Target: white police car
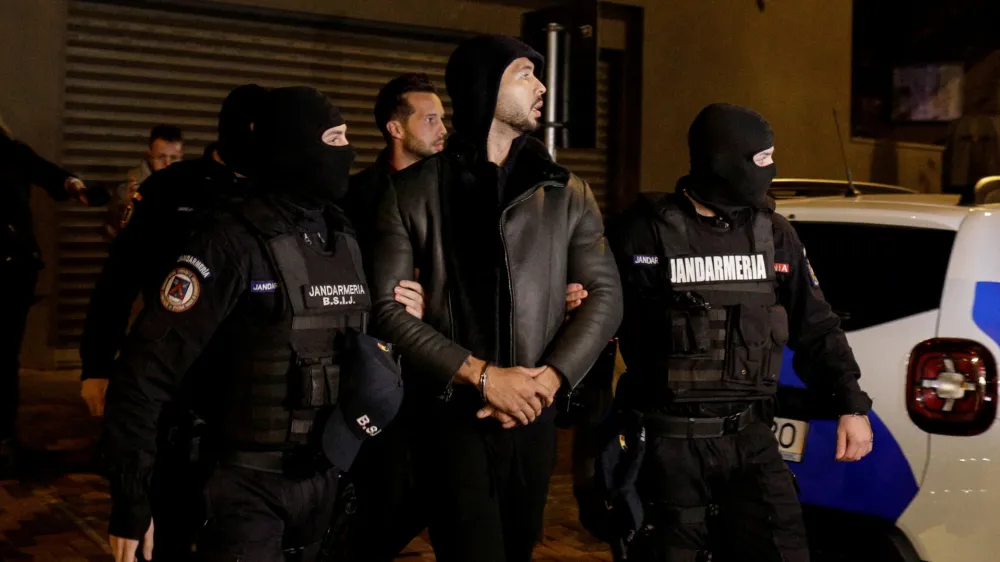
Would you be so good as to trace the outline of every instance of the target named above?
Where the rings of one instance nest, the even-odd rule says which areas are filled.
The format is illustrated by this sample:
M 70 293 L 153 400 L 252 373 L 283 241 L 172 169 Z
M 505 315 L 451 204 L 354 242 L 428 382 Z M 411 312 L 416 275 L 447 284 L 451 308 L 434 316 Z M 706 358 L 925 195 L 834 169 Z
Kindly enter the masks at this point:
M 954 196 L 896 195 L 779 200 L 777 210 L 795 225 L 826 298 L 838 314 L 863 372 L 861 384 L 874 400 L 871 418 L 875 437 L 873 453 L 858 463 L 835 462 L 836 421 L 810 405 L 810 397 L 795 374 L 787 350 L 781 377 L 779 416 L 775 430 L 789 465 L 796 475 L 816 560 L 935 562 L 1000 561 L 1000 423 L 993 423 L 997 415 L 997 360 L 1000 356 L 1000 206 L 956 207 Z

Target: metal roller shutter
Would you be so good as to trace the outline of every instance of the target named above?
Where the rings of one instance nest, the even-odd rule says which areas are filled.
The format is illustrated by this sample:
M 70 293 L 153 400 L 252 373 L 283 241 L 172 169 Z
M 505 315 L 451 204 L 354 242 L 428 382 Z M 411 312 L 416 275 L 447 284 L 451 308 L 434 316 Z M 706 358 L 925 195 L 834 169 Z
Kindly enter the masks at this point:
M 340 107 L 349 125 L 349 138 L 358 152 L 355 172 L 373 163 L 384 142 L 374 123 L 372 108 L 378 89 L 389 80 L 404 72 L 425 72 L 439 86 L 447 113 L 452 109 L 444 88 L 444 68 L 455 44 L 453 38 L 432 40 L 386 37 L 384 33 L 367 33 L 326 29 L 302 23 L 265 23 L 260 17 L 241 14 L 207 15 L 82 0 L 72 0 L 69 5 L 62 163 L 92 184 L 117 185 L 142 158 L 150 128 L 161 123 L 176 124 L 184 130 L 186 158 L 197 157 L 215 137 L 219 104 L 233 87 L 250 82 L 264 86 L 309 85 L 326 92 Z M 101 231 L 106 209 L 66 205 L 60 208 L 57 259 L 56 347 L 71 348 L 78 346 L 89 297 L 108 251 Z M 559 159 L 590 182 L 602 205 L 606 162 L 605 151 L 562 151 Z M 607 89 L 602 87 L 601 115 L 606 116 Z

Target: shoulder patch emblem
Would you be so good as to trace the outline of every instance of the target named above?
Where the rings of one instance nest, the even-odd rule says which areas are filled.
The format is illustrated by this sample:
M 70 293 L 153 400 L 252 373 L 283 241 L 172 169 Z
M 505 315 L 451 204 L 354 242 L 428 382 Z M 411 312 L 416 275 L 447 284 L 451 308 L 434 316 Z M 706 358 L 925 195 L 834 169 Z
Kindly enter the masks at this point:
M 201 276 L 205 279 L 211 278 L 211 273 L 209 268 L 199 259 L 190 255 L 183 255 L 178 258 L 178 263 L 187 263 L 194 267 Z
M 811 282 L 814 287 L 819 287 L 819 282 L 811 264 L 807 258 L 806 262 L 810 276 Z
M 172 312 L 184 312 L 193 307 L 200 297 L 200 281 L 193 271 L 185 267 L 177 267 L 169 274 L 161 287 L 160 302 L 165 309 Z

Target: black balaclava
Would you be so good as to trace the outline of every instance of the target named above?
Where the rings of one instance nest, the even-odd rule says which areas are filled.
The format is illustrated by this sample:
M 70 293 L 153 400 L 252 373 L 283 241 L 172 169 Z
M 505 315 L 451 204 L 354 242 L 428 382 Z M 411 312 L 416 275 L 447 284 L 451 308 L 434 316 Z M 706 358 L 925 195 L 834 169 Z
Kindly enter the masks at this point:
M 534 63 L 536 73 L 541 71 L 544 59 L 540 54 L 517 38 L 501 35 L 483 35 L 467 40 L 458 46 L 451 56 L 447 65 L 445 78 L 447 90 L 453 105 L 453 127 L 457 133 L 483 151 L 495 112 L 502 77 L 509 64 L 520 58 L 527 58 Z
M 769 124 L 762 116 L 747 108 L 726 104 L 714 104 L 703 109 L 693 122 L 688 135 L 691 169 L 689 176 L 682 178 L 681 185 L 696 201 L 723 215 L 731 216 L 743 210 L 769 208 L 767 192 L 772 180 L 776 177 L 776 164 L 759 167 L 752 158 L 757 154 L 774 146 L 774 136 Z
M 267 89 L 255 84 L 247 84 L 232 90 L 223 102 L 219 115 L 218 128 L 218 141 L 213 145 L 228 168 L 237 173 L 249 177 L 255 176 L 256 154 L 251 127 L 255 121 L 261 105 L 267 93 Z
M 259 183 L 264 191 L 282 193 L 295 202 L 309 206 L 320 206 L 340 199 L 347 193 L 350 170 L 356 154 L 350 145 L 336 147 L 323 143 L 322 136 L 326 130 L 345 124 L 337 107 L 320 91 L 307 87 L 287 87 L 271 90 L 265 97 L 254 130 L 259 152 Z

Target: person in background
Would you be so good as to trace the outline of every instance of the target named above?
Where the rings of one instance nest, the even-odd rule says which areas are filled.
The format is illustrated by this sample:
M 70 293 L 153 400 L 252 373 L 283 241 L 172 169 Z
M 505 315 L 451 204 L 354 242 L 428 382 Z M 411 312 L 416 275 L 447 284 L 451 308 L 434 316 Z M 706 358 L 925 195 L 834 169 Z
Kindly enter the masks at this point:
M 410 443 L 413 437 L 406 419 L 410 401 L 404 399 L 404 405 L 394 423 L 383 431 L 382 438 L 365 443 L 350 474 L 351 487 L 345 487 L 344 493 L 356 493 L 357 515 L 350 518 L 347 533 L 347 558 L 361 562 L 390 561 L 426 528 L 425 499 L 414 484 Z M 374 226 L 376 198 L 388 185 L 392 174 L 444 149 L 446 133 L 444 108 L 436 88 L 425 74 L 408 73 L 391 80 L 379 91 L 374 108 L 375 121 L 387 144 L 374 164 L 351 178 L 345 209 L 351 218 L 363 250 L 367 250 Z M 402 279 L 399 288 L 414 291 L 420 295 L 407 296 L 400 290 L 400 302 L 412 313 L 418 304 L 421 315 L 423 307 L 422 290 L 417 280 Z M 365 262 L 373 258 L 366 254 Z
M 387 185 L 392 174 L 405 168 L 444 149 L 447 132 L 444 122 L 445 114 L 442 102 L 434 85 L 425 74 L 410 73 L 401 75 L 387 83 L 380 91 L 376 99 L 374 111 L 375 121 L 386 143 L 373 165 L 351 177 L 350 188 L 345 203 L 345 210 L 350 214 L 361 239 L 370 239 L 370 231 L 374 223 L 374 212 L 377 196 Z
M 44 267 L 35 235 L 30 203 L 30 189 L 33 184 L 42 187 L 55 201 L 63 201 L 72 197 L 88 205 L 86 188 L 83 182 L 71 173 L 39 156 L 27 145 L 17 140 L 0 118 L 0 196 L 3 202 L 0 206 L 0 254 L 0 292 L 3 296 L 0 306 L 0 381 L 0 474 L 13 468 L 19 395 L 19 357 L 29 310 L 36 300 L 34 293 L 39 271 Z
M 134 198 L 138 187 L 154 173 L 167 168 L 183 159 L 183 132 L 178 126 L 161 124 L 154 127 L 150 132 L 147 151 L 144 159 L 139 166 L 129 170 L 126 181 L 119 186 L 114 195 L 113 204 L 109 206 L 106 228 L 106 235 L 112 240 L 128 220 L 134 206 Z
M 367 442 L 362 449 L 350 475 L 352 488 L 345 488 L 345 492 L 356 494 L 357 515 L 350 520 L 347 533 L 347 559 L 358 562 L 390 562 L 426 528 L 428 494 L 416 485 L 413 469 L 413 452 L 409 444 L 415 439 L 413 431 L 415 424 L 409 422 L 413 407 L 412 401 L 404 399 L 404 404 L 395 422 L 383 431 L 380 439 Z M 394 78 L 379 91 L 374 108 L 375 121 L 386 142 L 375 163 L 352 177 L 346 205 L 363 248 L 371 237 L 377 195 L 388 186 L 392 175 L 444 150 L 447 133 L 444 108 L 436 87 L 425 73 L 407 73 Z M 419 284 L 419 272 L 415 272 L 416 281 L 402 279 L 395 298 L 419 319 L 424 307 L 423 290 Z M 567 312 L 577 309 L 588 294 L 579 283 L 567 286 Z M 375 259 L 366 255 L 366 262 Z

